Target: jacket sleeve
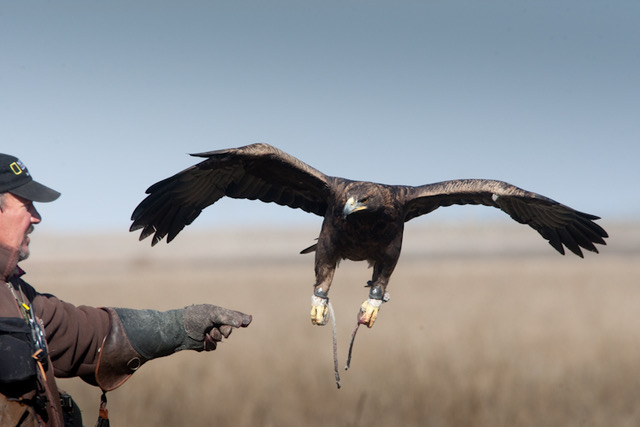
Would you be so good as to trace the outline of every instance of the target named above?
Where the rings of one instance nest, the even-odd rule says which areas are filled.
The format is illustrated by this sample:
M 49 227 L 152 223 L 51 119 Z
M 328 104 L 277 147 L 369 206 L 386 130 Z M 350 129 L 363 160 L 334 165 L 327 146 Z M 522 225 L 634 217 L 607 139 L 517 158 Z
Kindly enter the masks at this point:
M 133 349 L 126 336 L 120 320 L 113 309 L 84 306 L 75 306 L 48 294 L 34 293 L 33 304 L 37 316 L 42 320 L 45 330 L 49 355 L 56 377 L 80 377 L 89 384 L 100 386 L 103 390 L 108 391 L 116 388 L 126 381 L 146 360 Z
M 52 295 L 36 293 L 32 301 L 36 314 L 42 321 L 45 331 L 49 356 L 54 368 L 55 377 L 70 377 L 91 375 L 95 371 L 99 350 L 110 329 L 110 320 L 107 312 L 98 308 L 86 306 L 76 306 L 63 301 Z

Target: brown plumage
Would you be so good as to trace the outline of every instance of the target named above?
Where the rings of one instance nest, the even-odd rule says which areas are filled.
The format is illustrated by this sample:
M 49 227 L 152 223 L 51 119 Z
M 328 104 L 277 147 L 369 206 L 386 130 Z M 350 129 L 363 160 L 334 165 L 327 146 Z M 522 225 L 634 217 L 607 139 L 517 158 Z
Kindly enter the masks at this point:
M 319 215 L 324 219 L 317 243 L 301 252 L 316 251 L 315 266 L 316 280 L 314 295 L 326 300 L 336 266 L 341 259 L 368 260 L 373 267 L 369 301 L 383 299 L 389 279 L 399 258 L 405 222 L 443 206 L 471 204 L 480 204 L 499 208 L 517 221 L 533 228 L 561 254 L 565 254 L 565 247 L 578 256 L 583 257 L 582 249 L 598 253 L 595 243 L 604 245 L 607 232 L 593 221 L 599 217 L 580 212 L 541 195 L 527 191 L 502 181 L 479 179 L 454 180 L 420 186 L 387 185 L 328 176 L 269 144 L 254 144 L 248 146 L 196 154 L 205 160 L 153 185 L 145 192 L 149 194 L 133 211 L 130 231 L 141 230 L 140 240 L 152 235 L 152 246 L 166 236 L 169 243 L 186 225 L 191 224 L 202 210 L 224 196 L 271 202 Z M 314 323 L 324 324 L 327 315 L 324 310 Z M 371 326 L 378 309 L 371 320 L 367 315 L 362 322 Z

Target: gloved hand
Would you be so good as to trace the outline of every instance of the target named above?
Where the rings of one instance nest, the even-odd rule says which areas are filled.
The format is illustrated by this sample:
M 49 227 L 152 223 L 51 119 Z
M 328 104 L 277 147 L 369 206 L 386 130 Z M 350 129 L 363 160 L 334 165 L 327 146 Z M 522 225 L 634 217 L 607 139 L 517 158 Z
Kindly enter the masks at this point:
M 222 338 L 228 338 L 232 331 L 232 327 L 247 327 L 252 320 L 252 316 L 243 313 L 212 305 L 204 304 L 192 305 L 184 309 L 183 318 L 184 328 L 189 338 L 195 342 L 192 346 L 184 347 L 200 351 L 210 351 L 215 350 L 218 342 L 222 341 Z
M 252 316 L 240 312 L 208 304 L 190 305 L 183 309 L 171 310 L 163 312 L 152 310 L 138 310 L 123 308 L 114 308 L 123 325 L 124 330 L 131 345 L 141 356 L 147 360 L 169 355 L 179 351 L 187 349 L 199 351 L 208 351 L 215 350 L 222 338 L 228 338 L 233 328 L 249 326 Z

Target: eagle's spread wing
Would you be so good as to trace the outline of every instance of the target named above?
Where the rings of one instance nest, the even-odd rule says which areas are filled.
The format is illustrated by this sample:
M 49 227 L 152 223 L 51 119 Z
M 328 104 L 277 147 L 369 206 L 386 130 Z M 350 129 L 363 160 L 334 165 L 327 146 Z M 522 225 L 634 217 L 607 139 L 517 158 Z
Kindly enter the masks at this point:
M 605 245 L 604 238 L 609 237 L 604 229 L 594 222 L 599 217 L 578 211 L 539 194 L 527 191 L 502 181 L 475 179 L 454 180 L 415 187 L 406 187 L 405 221 L 430 212 L 442 206 L 473 204 L 479 204 L 496 207 L 507 213 L 516 221 L 528 225 L 533 228 L 561 254 L 565 253 L 563 245 L 577 255 L 583 257 L 581 248 L 598 253 L 594 243 Z
M 271 202 L 323 216 L 327 208 L 331 178 L 292 156 L 267 144 L 255 144 L 244 147 L 207 152 L 193 155 L 207 159 L 149 187 L 146 192 L 148 196 L 136 207 L 131 218 L 133 222 L 129 231 L 142 229 L 140 240 L 154 234 L 152 246 L 166 236 L 169 243 L 186 225 L 191 224 L 204 208 L 214 203 L 224 196 Z

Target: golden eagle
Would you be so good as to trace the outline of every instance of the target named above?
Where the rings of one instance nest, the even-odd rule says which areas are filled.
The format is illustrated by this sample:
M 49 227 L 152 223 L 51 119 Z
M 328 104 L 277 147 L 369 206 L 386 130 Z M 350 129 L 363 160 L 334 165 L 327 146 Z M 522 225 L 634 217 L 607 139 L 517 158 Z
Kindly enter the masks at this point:
M 191 224 L 204 209 L 224 196 L 272 202 L 318 215 L 324 219 L 317 243 L 300 253 L 315 252 L 315 284 L 312 299 L 311 319 L 314 324 L 326 324 L 328 295 L 337 264 L 341 259 L 366 260 L 373 266 L 372 280 L 368 282 L 369 298 L 363 303 L 358 316 L 359 324 L 373 325 L 382 302 L 388 299 L 386 288 L 400 255 L 405 222 L 443 206 L 471 204 L 480 204 L 501 209 L 519 223 L 528 224 L 563 255 L 565 247 L 578 256 L 583 257 L 581 248 L 598 253 L 595 243 L 605 245 L 606 231 L 595 222 L 599 217 L 578 211 L 539 194 L 527 191 L 502 181 L 482 179 L 453 180 L 419 186 L 387 185 L 328 176 L 290 155 L 268 144 L 255 144 L 242 147 L 192 154 L 205 160 L 151 186 L 145 192 L 149 195 L 134 209 L 130 231 L 141 230 L 140 240 L 153 234 L 152 246 L 166 236 L 169 243 L 187 225 Z

